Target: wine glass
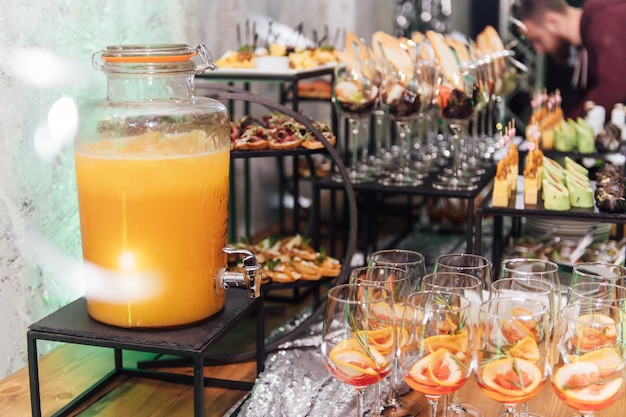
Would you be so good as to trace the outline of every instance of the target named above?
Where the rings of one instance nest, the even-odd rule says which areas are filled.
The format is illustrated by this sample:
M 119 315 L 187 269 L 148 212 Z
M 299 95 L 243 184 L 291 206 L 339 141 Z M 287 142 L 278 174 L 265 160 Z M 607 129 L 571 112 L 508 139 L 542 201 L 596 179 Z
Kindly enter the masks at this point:
M 592 302 L 580 301 L 564 307 L 559 317 L 551 360 L 553 370 L 551 379 L 554 391 L 558 398 L 567 405 L 576 410 L 581 417 L 593 417 L 596 411 L 607 408 L 621 396 L 624 390 L 625 367 L 624 352 L 624 339 L 625 329 L 624 311 L 617 307 Z
M 471 319 L 470 308 L 470 300 L 458 294 L 436 291 L 422 291 L 411 294 L 408 299 L 403 324 L 411 326 L 408 332 L 408 341 L 400 350 L 400 369 L 407 384 L 416 391 L 424 394 L 428 401 L 428 416 L 433 417 L 437 415 L 439 399 L 460 389 L 471 376 L 473 357 L 473 341 L 474 323 Z M 408 319 L 406 314 L 412 314 L 412 319 Z
M 480 310 L 479 330 L 477 330 L 476 345 L 477 366 L 475 372 L 476 381 L 482 392 L 492 399 L 504 405 L 506 417 L 518 416 L 517 405 L 528 401 L 538 395 L 545 384 L 550 373 L 549 351 L 550 337 L 550 310 L 545 304 L 532 299 L 516 297 L 498 297 L 484 302 Z
M 423 91 L 415 65 L 406 68 L 399 68 L 390 63 L 382 81 L 383 101 L 387 108 L 389 117 L 396 123 L 398 143 L 398 154 L 396 163 L 387 176 L 379 180 L 382 184 L 400 186 L 415 186 L 422 183 L 421 176 L 411 167 L 409 143 L 412 135 L 412 124 L 419 114 L 422 104 Z
M 467 298 L 471 303 L 469 311 L 473 322 L 477 321 L 479 313 L 480 306 L 483 301 L 483 290 L 482 292 L 483 283 L 478 277 L 464 273 L 456 272 L 433 272 L 425 276 L 422 280 L 421 291 L 432 291 L 449 292 L 461 295 Z
M 400 268 L 406 270 L 411 281 L 413 290 L 417 291 L 420 286 L 422 278 L 426 275 L 425 263 L 425 259 L 423 255 L 416 251 L 405 249 L 387 249 L 375 251 L 371 254 L 369 260 L 370 265 L 385 265 Z
M 345 284 L 332 287 L 329 291 L 323 321 L 321 350 L 326 365 L 332 375 L 340 381 L 357 388 L 356 409 L 358 417 L 363 415 L 363 398 L 365 388 L 382 380 L 391 370 L 396 349 L 396 330 L 391 291 L 381 286 L 362 284 Z
M 484 285 L 482 277 L 489 273 L 484 269 L 474 269 L 474 273 L 480 271 L 479 276 L 472 275 L 462 272 L 454 267 L 446 267 L 440 264 L 435 263 L 434 272 L 425 276 L 422 282 L 422 289 L 426 291 L 446 291 L 463 295 L 470 300 L 470 311 L 473 322 L 477 320 L 480 306 L 483 300 L 483 290 Z M 460 398 L 455 390 L 455 395 L 450 399 L 447 394 L 444 403 L 444 410 L 446 410 L 446 414 L 451 413 L 457 416 L 470 416 L 479 417 L 483 415 L 481 411 L 469 404 L 462 404 Z M 453 257 L 441 258 L 442 262 L 453 259 Z M 490 268 L 490 262 L 486 266 Z
M 570 285 L 574 285 L 579 282 L 611 282 L 618 285 L 626 286 L 626 268 L 622 266 L 606 262 L 583 262 L 575 265 L 572 269 L 572 273 Z
M 550 323 L 552 328 L 558 314 L 558 307 L 555 303 L 557 299 L 556 290 L 553 284 L 548 281 L 534 278 L 524 277 L 516 278 L 502 278 L 491 283 L 489 299 L 504 297 L 528 297 L 543 303 L 550 309 Z
M 411 281 L 409 276 L 405 270 L 391 266 L 375 265 L 356 268 L 351 271 L 349 282 L 373 285 L 378 286 L 383 286 L 391 291 L 397 328 L 400 329 L 399 322 L 403 316 L 403 309 L 409 294 L 413 292 Z M 380 399 L 379 384 L 375 384 L 375 407 L 377 412 L 382 409 L 390 408 L 399 409 L 402 407 L 398 397 L 397 386 L 397 376 L 398 372 L 397 359 L 397 354 L 394 360 L 394 366 L 390 374 L 389 391 L 381 408 L 379 404 Z M 397 342 L 398 348 L 401 346 L 405 337 L 398 337 Z
M 558 311 L 555 302 L 556 298 L 554 285 L 548 281 L 531 278 L 503 278 L 491 283 L 490 290 L 490 299 L 505 297 L 529 298 L 540 302 L 549 308 L 549 319 L 550 331 L 552 331 L 553 324 Z M 529 411 L 526 401 L 521 404 L 521 410 L 517 413 L 523 417 L 542 417 L 540 414 Z
M 416 63 L 417 67 L 417 72 L 422 88 L 422 104 L 415 122 L 417 129 L 416 136 L 419 141 L 414 144 L 413 149 L 415 156 L 415 161 L 411 166 L 422 176 L 426 176 L 430 172 L 435 172 L 438 168 L 435 163 L 438 153 L 438 149 L 435 143 L 437 131 L 437 123 L 438 119 L 436 111 L 437 96 L 440 82 L 440 69 L 434 60 L 421 60 Z
M 554 287 L 554 297 L 555 299 L 553 304 L 555 311 L 559 311 L 562 305 L 561 298 L 562 291 L 560 281 L 558 266 L 556 263 L 547 260 L 530 258 L 512 258 L 501 262 L 500 267 L 499 278 L 507 278 L 524 279 L 529 278 L 538 279 L 550 282 Z
M 460 67 L 460 78 L 452 82 L 446 78 L 439 87 L 438 102 L 441 117 L 448 125 L 452 133 L 452 139 L 451 144 L 453 153 L 450 174 L 442 176 L 432 184 L 434 188 L 448 190 L 473 190 L 477 188 L 476 178 L 466 176 L 463 172 L 461 161 L 461 143 L 467 136 L 469 122 L 474 115 L 480 100 L 480 94 L 474 68 L 470 66 Z
M 569 287 L 566 304 L 571 304 L 579 301 L 590 302 L 607 305 L 611 305 L 622 308 L 626 312 L 626 287 L 609 282 L 603 281 L 591 281 L 587 282 L 578 282 Z
M 357 60 L 353 61 L 343 61 L 336 64 L 333 93 L 333 102 L 348 119 L 349 143 L 348 148 L 352 153 L 352 159 L 349 171 L 350 181 L 356 183 L 374 180 L 367 173 L 367 167 L 361 163 L 360 155 L 362 123 L 372 112 L 376 104 L 379 92 L 380 81 L 375 63 L 370 60 Z M 342 181 L 341 177 L 336 179 Z
M 490 260 L 480 255 L 461 253 L 453 253 L 440 255 L 435 259 L 433 271 L 436 272 L 459 272 L 469 274 L 475 276 L 481 280 L 483 284 L 483 289 L 488 290 L 492 280 L 492 264 Z

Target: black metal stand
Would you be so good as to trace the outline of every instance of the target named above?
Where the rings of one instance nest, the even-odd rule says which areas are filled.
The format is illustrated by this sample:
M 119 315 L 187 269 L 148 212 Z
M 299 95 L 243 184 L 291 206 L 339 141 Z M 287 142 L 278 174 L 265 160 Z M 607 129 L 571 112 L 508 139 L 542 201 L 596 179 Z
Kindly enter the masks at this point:
M 204 377 L 205 356 L 210 348 L 224 336 L 239 322 L 252 313 L 256 314 L 256 360 L 257 374 L 263 371 L 265 358 L 263 315 L 263 299 L 248 299 L 244 292 L 230 291 L 224 310 L 215 317 L 195 326 L 181 329 L 147 330 L 138 330 L 118 328 L 99 323 L 88 316 L 86 302 L 82 297 L 30 326 L 27 336 L 29 372 L 32 417 L 42 416 L 41 409 L 40 384 L 38 365 L 37 340 L 45 340 L 114 348 L 114 369 L 107 375 L 54 414 L 54 416 L 66 416 L 83 404 L 107 384 L 120 375 L 147 378 L 176 383 L 193 385 L 194 393 L 194 417 L 204 416 L 204 387 L 209 386 L 238 390 L 250 390 L 253 386 L 253 382 L 247 382 Z M 179 356 L 188 359 L 193 367 L 193 375 L 185 375 L 177 373 L 123 367 L 123 350 L 137 351 Z

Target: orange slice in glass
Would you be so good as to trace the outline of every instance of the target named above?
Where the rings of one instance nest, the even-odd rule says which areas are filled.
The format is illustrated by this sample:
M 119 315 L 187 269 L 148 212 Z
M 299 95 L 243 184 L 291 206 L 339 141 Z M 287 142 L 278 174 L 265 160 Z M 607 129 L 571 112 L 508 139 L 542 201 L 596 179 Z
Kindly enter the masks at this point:
M 392 306 L 384 302 L 380 302 L 378 303 L 374 303 L 371 308 L 371 312 L 374 317 L 380 320 L 391 322 L 394 320 L 395 316 L 394 309 L 393 311 Z
M 567 364 L 557 370 L 554 376 L 554 386 L 562 395 L 582 403 L 591 404 L 601 403 L 615 396 L 619 391 L 623 383 L 623 378 L 619 377 L 611 380 L 603 380 L 600 375 L 600 369 L 595 363 L 587 361 L 579 361 Z
M 509 349 L 509 354 L 514 357 L 527 360 L 535 364 L 540 360 L 540 352 L 537 343 L 533 337 L 525 337 L 518 342 Z
M 532 312 L 528 310 L 521 308 L 511 308 L 511 316 L 520 322 L 526 327 L 530 330 L 536 329 L 537 323 Z
M 542 381 L 542 374 L 539 368 L 531 362 L 523 359 L 513 358 L 503 358 L 489 363 L 485 365 L 482 371 L 482 378 L 484 385 L 488 387 L 492 390 L 508 396 L 516 397 L 526 395 L 536 389 Z
M 601 314 L 589 314 L 580 316 L 576 325 L 575 334 L 572 340 L 572 344 L 579 349 L 585 351 L 592 350 L 609 345 L 613 345 L 617 337 L 617 331 L 615 322 L 611 317 Z
M 423 357 L 419 360 L 410 368 L 409 372 L 409 376 L 413 379 L 420 384 L 434 387 L 438 385 L 432 381 L 430 377 L 429 369 L 429 365 L 433 355 L 432 353 Z
M 535 333 L 534 333 L 521 321 L 517 319 L 509 320 L 501 320 L 500 323 L 501 332 L 505 339 L 509 342 L 516 343 L 522 340 L 527 337 L 531 338 L 536 339 Z
M 464 373 L 461 364 L 454 354 L 445 348 L 441 348 L 429 355 L 431 358 L 427 366 L 429 379 L 438 386 L 453 386 L 459 383 L 463 377 Z
M 604 376 L 612 373 L 618 370 L 622 367 L 623 361 L 616 349 L 611 347 L 605 347 L 584 354 L 575 358 L 576 361 L 581 362 L 593 362 L 598 368 L 600 376 Z
M 444 348 L 455 354 L 462 352 L 467 352 L 468 348 L 469 337 L 467 333 L 461 333 L 454 335 L 455 334 L 450 335 L 446 334 L 431 336 L 423 340 L 424 351 L 434 352 L 442 348 Z
M 348 376 L 353 377 L 365 374 L 370 375 L 378 375 L 378 370 L 386 365 L 386 361 L 384 357 L 374 349 L 369 349 L 370 356 L 366 353 L 356 340 L 350 339 L 341 342 L 334 346 L 329 355 L 329 359 L 334 365 Z
M 392 352 L 394 348 L 394 343 L 393 334 L 394 328 L 391 326 L 389 326 L 384 328 L 376 330 L 363 330 L 356 332 L 367 338 L 368 345 L 372 347 L 382 354 L 386 355 Z

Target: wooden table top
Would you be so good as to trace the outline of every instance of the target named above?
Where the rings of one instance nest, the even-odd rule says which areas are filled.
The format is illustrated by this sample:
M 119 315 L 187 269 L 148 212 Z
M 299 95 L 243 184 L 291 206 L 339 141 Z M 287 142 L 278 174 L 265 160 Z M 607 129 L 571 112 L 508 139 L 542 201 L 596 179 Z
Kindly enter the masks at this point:
M 118 417 L 122 415 L 161 417 L 193 416 L 193 391 L 190 386 L 159 381 L 124 377 L 119 377 L 85 409 L 72 415 L 108 417 Z M 66 343 L 41 358 L 39 362 L 40 372 L 43 416 L 51 415 L 78 395 L 87 387 L 111 370 L 113 354 L 111 349 Z M 28 370 L 25 368 L 0 381 L 0 415 L 18 417 L 31 415 Z M 205 388 L 205 416 L 223 416 L 246 397 L 247 392 L 214 388 Z M 546 417 L 569 417 L 574 412 L 559 401 L 548 384 L 540 394 L 529 403 L 531 411 L 539 413 Z M 462 400 L 481 409 L 487 417 L 496 417 L 501 410 L 501 406 L 483 394 L 472 379 L 461 391 Z M 256 368 L 254 361 L 237 364 L 205 368 L 205 375 L 213 377 L 223 377 L 254 381 Z M 426 402 L 421 394 L 410 392 L 402 400 L 422 416 L 426 415 Z M 608 409 L 596 413 L 597 417 L 616 417 L 626 414 L 626 394 Z M 124 356 L 126 361 L 134 361 L 154 358 L 152 354 L 133 352 Z M 181 372 L 191 373 L 190 368 L 177 368 Z

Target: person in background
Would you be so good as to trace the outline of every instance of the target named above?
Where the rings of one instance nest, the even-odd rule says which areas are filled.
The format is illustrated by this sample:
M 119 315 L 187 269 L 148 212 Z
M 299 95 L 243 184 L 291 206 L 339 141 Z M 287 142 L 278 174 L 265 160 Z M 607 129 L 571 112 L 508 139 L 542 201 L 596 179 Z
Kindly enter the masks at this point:
M 604 107 L 609 115 L 614 105 L 618 103 L 626 103 L 626 47 L 622 46 L 626 39 L 626 0 L 585 0 L 581 8 L 571 6 L 564 0 L 515 0 L 512 9 L 512 16 L 520 21 L 520 32 L 530 42 L 537 53 L 546 53 L 559 63 L 566 64 L 573 48 L 576 53 L 576 59 L 572 82 L 577 91 L 570 101 L 564 105 L 565 116 L 574 118 L 585 115 L 585 102 L 591 101 Z

